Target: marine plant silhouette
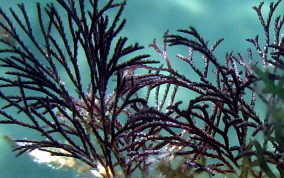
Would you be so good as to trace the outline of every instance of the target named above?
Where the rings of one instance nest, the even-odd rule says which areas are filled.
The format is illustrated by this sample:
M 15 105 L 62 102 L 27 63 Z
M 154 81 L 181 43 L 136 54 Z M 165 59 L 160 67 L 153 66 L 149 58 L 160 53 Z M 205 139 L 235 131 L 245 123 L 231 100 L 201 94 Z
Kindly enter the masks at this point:
M 95 171 L 97 176 L 106 177 L 127 177 L 140 172 L 144 177 L 149 176 L 150 166 L 156 165 L 156 170 L 165 176 L 194 177 L 205 171 L 211 175 L 220 174 L 233 174 L 243 177 L 257 177 L 283 175 L 283 144 L 277 135 L 280 131 L 270 119 L 270 109 L 265 119 L 259 116 L 255 107 L 256 100 L 268 103 L 275 100 L 275 95 L 282 96 L 283 81 L 277 72 L 283 70 L 283 32 L 284 14 L 274 19 L 273 15 L 281 0 L 270 4 L 270 10 L 266 20 L 261 11 L 263 3 L 254 8 L 264 29 L 264 50 L 259 43 L 259 36 L 253 39 L 248 39 L 255 47 L 259 57 L 255 57 L 252 50 L 248 50 L 248 54 L 239 54 L 227 53 L 224 59 L 216 58 L 214 51 L 224 39 L 218 40 L 210 46 L 194 27 L 178 30 L 178 34 L 165 33 L 162 48 L 154 41 L 149 46 L 161 55 L 166 65 L 157 67 L 158 61 L 150 59 L 148 54 L 138 53 L 143 47 L 138 44 L 127 45 L 127 37 L 118 36 L 127 21 L 120 18 L 127 1 L 112 1 L 104 2 L 97 0 L 57 0 L 44 6 L 37 4 L 37 17 L 38 29 L 35 30 L 23 4 L 18 5 L 17 14 L 14 9 L 10 9 L 10 16 L 1 9 L 0 27 L 9 38 L 1 38 L 1 67 L 7 71 L 0 79 L 1 117 L 0 123 L 18 125 L 37 132 L 42 137 L 15 139 L 15 151 L 20 155 L 27 152 L 49 152 L 50 156 L 81 161 L 66 165 L 80 171 Z M 177 55 L 177 59 L 186 63 L 192 72 L 198 76 L 198 80 L 194 80 L 176 70 L 168 53 L 168 46 L 184 46 L 188 48 L 187 55 Z M 279 92 L 267 97 L 257 91 L 255 85 L 260 80 L 266 82 L 268 78 L 280 84 Z M 182 92 L 193 93 L 191 97 L 180 100 L 176 97 Z M 251 139 L 263 132 L 266 138 L 262 143 Z M 266 72 L 270 63 L 278 69 L 270 73 L 261 72 L 261 65 Z M 258 59 L 262 60 L 262 65 L 249 63 Z M 172 169 L 172 164 L 181 161 L 177 169 Z M 146 90 L 146 95 L 141 95 L 140 90 Z M 154 95 L 154 105 L 149 100 Z M 202 60 L 204 65 L 195 65 Z M 271 92 L 273 84 L 266 91 Z M 278 173 L 269 167 L 277 168 Z M 274 28 L 274 33 L 269 32 Z M 270 143 L 273 147 L 267 147 Z M 273 19 L 275 24 L 271 25 Z
M 124 154 L 119 148 L 131 139 L 117 137 L 121 134 L 130 123 L 129 113 L 136 112 L 131 106 L 146 103 L 143 99 L 135 96 L 136 91 L 140 88 L 152 84 L 154 75 L 136 76 L 135 81 L 131 74 L 136 68 L 146 68 L 145 64 L 155 62 L 144 60 L 148 55 L 137 55 L 129 58 L 128 55 L 143 48 L 137 44 L 126 46 L 127 37 L 116 37 L 123 27 L 126 21 L 119 18 L 125 5 L 125 1 L 118 3 L 110 1 L 99 9 L 99 1 L 73 1 L 59 0 L 54 4 L 49 4 L 43 8 L 37 3 L 39 31 L 35 33 L 23 3 L 18 6 L 23 18 L 11 8 L 10 11 L 13 17 L 13 21 L 1 9 L 0 13 L 7 23 L 1 23 L 1 27 L 14 39 L 16 46 L 3 39 L 0 40 L 5 46 L 0 52 L 8 56 L 1 58 L 1 66 L 9 70 L 5 73 L 11 77 L 1 77 L 1 89 L 2 107 L 1 114 L 7 118 L 1 120 L 1 124 L 14 124 L 35 130 L 43 136 L 43 140 L 23 139 L 14 140 L 18 143 L 22 143 L 14 149 L 20 154 L 37 149 L 49 152 L 53 155 L 71 157 L 81 160 L 92 168 L 97 168 L 99 164 L 106 169 L 106 176 L 111 177 L 114 173 L 114 167 L 117 165 L 121 167 L 126 175 L 131 173 L 133 164 L 126 166 Z M 21 116 L 11 116 L 4 110 L 13 107 Z M 111 9 L 118 10 L 112 20 L 104 13 Z M 12 94 L 3 93 L 3 88 L 13 90 Z M 65 17 L 60 16 L 64 12 L 67 18 L 67 24 L 63 23 Z M 87 68 L 79 68 L 82 63 L 87 64 Z M 124 122 L 120 121 L 120 117 L 126 117 Z M 117 81 L 111 86 L 112 80 Z M 124 56 L 126 60 L 121 60 Z M 88 10 L 87 6 L 92 7 Z M 111 87 L 115 88 L 112 92 Z

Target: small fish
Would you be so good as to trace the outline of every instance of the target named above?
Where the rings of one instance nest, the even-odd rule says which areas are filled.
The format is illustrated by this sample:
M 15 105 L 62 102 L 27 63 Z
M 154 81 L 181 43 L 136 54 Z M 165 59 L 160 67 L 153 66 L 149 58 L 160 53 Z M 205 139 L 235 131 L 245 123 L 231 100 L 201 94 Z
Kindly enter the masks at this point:
M 0 39 L 10 45 L 13 46 L 15 45 L 15 41 L 16 41 L 13 37 L 10 32 L 9 27 L 4 18 L 1 14 L 0 17 L 0 21 L 2 24 L 3 25 L 6 27 L 8 27 L 8 30 L 4 28 L 1 25 L 0 28 Z

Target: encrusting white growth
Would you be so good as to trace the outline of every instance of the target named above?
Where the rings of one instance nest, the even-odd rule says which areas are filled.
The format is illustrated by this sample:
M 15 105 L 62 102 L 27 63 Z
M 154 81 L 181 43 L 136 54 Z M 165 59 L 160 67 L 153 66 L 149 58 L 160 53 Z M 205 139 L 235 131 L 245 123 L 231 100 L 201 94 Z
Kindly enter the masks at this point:
M 77 159 L 71 157 L 57 156 L 53 155 L 50 153 L 46 151 L 38 150 L 40 149 L 36 149 L 30 152 L 29 151 L 29 156 L 31 156 L 33 160 L 34 161 L 41 164 L 45 164 L 55 169 L 59 169 L 64 167 L 68 168 L 72 168 L 75 169 L 80 172 L 86 172 L 88 171 L 93 175 L 98 178 L 103 178 L 107 175 L 106 170 L 100 163 L 97 163 L 97 170 L 93 169 L 91 169 L 88 165 L 80 163 L 82 164 L 79 165 L 79 163 Z M 67 152 L 61 149 L 59 149 L 55 151 L 57 151 L 63 153 L 67 153 Z
M 68 167 L 72 168 L 76 167 L 76 163 L 77 164 L 75 159 L 70 157 L 55 156 L 48 152 L 37 149 L 34 150 L 28 153 L 33 159 L 34 161 L 38 163 L 42 163 L 47 164 L 47 165 L 57 169 L 64 167 Z M 64 152 L 64 150 L 60 150 L 60 152 Z

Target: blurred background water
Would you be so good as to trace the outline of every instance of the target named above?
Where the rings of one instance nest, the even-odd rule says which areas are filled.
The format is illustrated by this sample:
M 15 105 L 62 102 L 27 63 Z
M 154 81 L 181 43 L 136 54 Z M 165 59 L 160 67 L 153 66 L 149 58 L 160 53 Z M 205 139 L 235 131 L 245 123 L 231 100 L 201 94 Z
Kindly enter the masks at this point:
M 245 52 L 249 44 L 244 40 L 247 38 L 254 38 L 255 35 L 263 33 L 256 14 L 252 9 L 252 7 L 259 4 L 260 0 L 241 0 L 237 1 L 221 0 L 128 0 L 123 16 L 127 19 L 127 23 L 121 35 L 129 37 L 129 42 L 138 42 L 146 47 L 143 52 L 151 54 L 153 59 L 162 60 L 148 45 L 156 38 L 161 45 L 162 35 L 166 30 L 170 30 L 170 33 L 175 33 L 177 29 L 183 29 L 192 26 L 196 28 L 204 38 L 212 43 L 221 38 L 225 38 L 225 40 L 219 47 L 216 54 L 222 60 L 226 52 Z M 65 178 L 76 177 L 76 173 L 69 170 L 54 170 L 47 166 L 33 162 L 27 155 L 15 158 L 15 153 L 11 152 L 11 148 L 8 143 L 1 139 L 0 140 L 0 178 Z M 14 8 L 15 12 L 19 12 L 15 4 L 24 3 L 27 9 L 32 22 L 37 26 L 36 15 L 36 8 L 35 3 L 39 2 L 43 3 L 54 2 L 53 0 L 0 0 L 0 7 L 7 12 L 9 8 Z M 12 126 L 0 125 L 0 136 L 9 135 L 20 138 L 31 134 L 20 128 Z M 180 53 L 186 55 L 187 51 L 176 48 L 169 49 L 169 53 L 175 64 L 175 54 Z M 188 70 L 188 66 L 174 66 L 180 70 Z M 266 1 L 264 10 L 268 11 L 268 5 L 270 1 Z M 278 11 L 284 12 L 283 1 Z M 260 105 L 258 109 L 262 111 L 264 106 Z M 1 76 L 5 71 L 1 70 L 0 72 Z

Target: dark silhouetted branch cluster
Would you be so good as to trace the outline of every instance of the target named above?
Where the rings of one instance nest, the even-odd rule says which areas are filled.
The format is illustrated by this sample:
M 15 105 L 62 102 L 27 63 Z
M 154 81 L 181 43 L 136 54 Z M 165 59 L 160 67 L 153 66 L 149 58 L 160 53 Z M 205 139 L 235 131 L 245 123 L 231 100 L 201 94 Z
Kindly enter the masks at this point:
M 125 178 L 138 169 L 146 176 L 152 164 L 170 164 L 178 158 L 182 158 L 181 172 L 189 177 L 204 171 L 212 175 L 219 173 L 225 174 L 232 173 L 244 177 L 249 174 L 256 177 L 264 176 L 262 169 L 254 169 L 255 163 L 261 159 L 283 171 L 283 148 L 277 140 L 267 139 L 261 144 L 265 146 L 269 141 L 274 147 L 270 149 L 264 149 L 252 140 L 262 132 L 270 139 L 274 133 L 273 125 L 269 120 L 269 110 L 265 118 L 261 118 L 256 111 L 256 99 L 268 103 L 277 103 L 277 98 L 260 94 L 255 87 L 259 78 L 255 62 L 255 58 L 260 58 L 264 70 L 269 70 L 270 65 L 274 66 L 273 72 L 269 72 L 268 78 L 277 81 L 282 77 L 276 72 L 283 69 L 284 43 L 283 30 L 284 16 L 272 17 L 281 1 L 271 3 L 268 17 L 264 18 L 261 11 L 263 3 L 253 8 L 258 16 L 265 33 L 264 45 L 259 44 L 259 36 L 246 40 L 253 44 L 259 57 L 254 57 L 252 49 L 246 55 L 229 53 L 222 58 L 215 56 L 215 49 L 222 44 L 223 38 L 210 45 L 194 27 L 178 30 L 178 34 L 165 33 L 162 48 L 154 41 L 149 46 L 162 56 L 166 66 L 154 67 L 158 61 L 145 59 L 150 55 L 132 55 L 143 48 L 140 44 L 127 45 L 127 38 L 118 36 L 127 21 L 120 18 L 127 1 L 118 2 L 111 0 L 102 5 L 99 0 L 57 0 L 43 7 L 37 3 L 37 29 L 33 24 L 23 4 L 18 5 L 17 11 L 9 9 L 12 17 L 8 17 L 7 13 L 0 9 L 0 28 L 7 36 L 0 39 L 1 67 L 7 71 L 0 79 L 1 117 L 0 123 L 17 125 L 37 131 L 43 138 L 39 139 L 28 138 L 15 140 L 18 155 L 35 150 L 49 152 L 52 156 L 71 157 L 81 161 L 94 170 L 105 168 L 100 174 L 105 177 L 121 176 Z M 186 73 L 176 70 L 168 50 L 168 46 L 185 46 L 188 50 L 186 55 L 178 54 L 176 59 L 187 65 L 190 72 Z M 108 15 L 110 9 L 116 10 L 113 17 Z M 140 94 L 142 90 L 147 91 L 145 95 Z M 159 166 L 160 172 L 167 172 Z M 272 22 L 274 30 L 273 35 L 271 31 Z M 181 100 L 179 95 L 185 95 Z
M 14 149 L 20 154 L 37 149 L 50 152 L 54 155 L 73 157 L 79 159 L 95 169 L 100 163 L 106 170 L 107 177 L 113 175 L 115 166 L 119 164 L 127 175 L 131 172 L 124 166 L 125 160 L 124 153 L 119 152 L 119 148 L 126 143 L 128 139 L 119 139 L 117 135 L 129 124 L 128 113 L 132 111 L 131 105 L 138 103 L 144 104 L 144 100 L 135 96 L 137 90 L 154 82 L 150 78 L 156 75 L 139 76 L 140 84 L 136 86 L 132 73 L 139 68 L 146 68 L 145 64 L 155 63 L 155 61 L 144 60 L 149 55 L 138 55 L 130 58 L 128 55 L 143 48 L 137 44 L 127 46 L 127 37 L 116 37 L 124 26 L 126 20 L 120 20 L 121 14 L 125 5 L 126 1 L 118 2 L 110 1 L 100 8 L 100 3 L 96 1 L 79 0 L 81 1 L 58 0 L 55 4 L 49 4 L 44 8 L 37 3 L 38 29 L 34 30 L 24 5 L 20 4 L 17 11 L 9 9 L 13 18 L 9 18 L 2 9 L 0 13 L 4 20 L 0 25 L 15 43 L 12 43 L 2 37 L 1 41 L 4 46 L 0 51 L 2 55 L 1 60 L 1 68 L 7 68 L 6 76 L 1 77 L 1 98 L 2 108 L 0 112 L 6 119 L 1 120 L 1 124 L 14 124 L 38 131 L 43 136 L 43 140 L 21 139 L 14 142 L 22 143 Z M 111 9 L 118 10 L 113 18 L 109 18 L 105 12 Z M 14 108 L 19 115 L 9 115 L 4 109 Z M 127 117 L 123 124 L 120 117 Z M 81 64 L 86 64 L 87 68 L 83 68 Z M 65 150 L 64 154 L 58 150 Z M 111 88 L 115 88 L 112 92 Z M 5 92 L 9 90 L 13 92 Z

